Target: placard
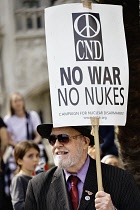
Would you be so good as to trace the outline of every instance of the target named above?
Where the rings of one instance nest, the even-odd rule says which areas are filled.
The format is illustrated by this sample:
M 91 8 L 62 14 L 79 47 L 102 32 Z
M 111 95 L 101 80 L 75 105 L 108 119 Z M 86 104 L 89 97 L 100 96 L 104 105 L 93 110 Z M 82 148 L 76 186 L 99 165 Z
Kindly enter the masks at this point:
M 127 108 L 128 92 L 129 71 L 128 66 L 128 60 L 122 12 L 122 6 L 99 4 L 92 4 L 92 9 L 85 8 L 82 3 L 75 3 L 50 7 L 45 9 L 45 30 L 46 36 L 47 56 L 49 76 L 51 100 L 53 123 L 55 127 L 64 126 L 91 125 L 90 117 L 100 118 L 100 125 L 125 125 L 126 121 Z

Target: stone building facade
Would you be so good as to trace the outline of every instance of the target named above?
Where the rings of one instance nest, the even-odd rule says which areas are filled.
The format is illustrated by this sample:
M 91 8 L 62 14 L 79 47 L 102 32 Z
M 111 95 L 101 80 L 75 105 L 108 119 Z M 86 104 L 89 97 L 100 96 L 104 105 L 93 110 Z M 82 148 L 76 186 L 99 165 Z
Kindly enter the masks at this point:
M 42 113 L 43 119 L 45 121 L 51 119 L 50 102 L 49 83 L 48 78 L 47 63 L 46 46 L 44 26 L 44 8 L 55 5 L 59 4 L 77 2 L 81 2 L 81 0 L 4 0 L 0 0 L 0 110 L 2 117 L 6 114 L 8 110 L 9 95 L 14 91 L 19 91 L 24 95 L 28 109 L 32 109 Z
M 7 114 L 8 110 L 9 101 L 9 97 L 11 93 L 17 91 L 23 94 L 25 98 L 26 104 L 29 110 L 34 110 L 40 113 L 42 117 L 44 122 L 50 122 L 51 120 L 50 98 L 48 74 L 47 63 L 46 46 L 44 24 L 44 8 L 60 4 L 67 3 L 81 2 L 81 0 L 0 0 L 0 114 L 3 118 Z
M 9 95 L 14 91 L 18 91 L 22 93 L 25 97 L 27 105 L 29 109 L 33 109 L 37 111 L 42 111 L 45 118 L 50 118 L 49 93 L 47 63 L 46 48 L 44 26 L 44 8 L 50 5 L 48 0 L 37 1 L 33 1 L 5 0 L 6 1 L 0 0 L 0 30 L 1 28 L 0 37 L 0 110 L 2 116 L 6 114 L 8 109 Z M 30 1 L 31 2 L 39 3 L 37 4 L 31 5 Z

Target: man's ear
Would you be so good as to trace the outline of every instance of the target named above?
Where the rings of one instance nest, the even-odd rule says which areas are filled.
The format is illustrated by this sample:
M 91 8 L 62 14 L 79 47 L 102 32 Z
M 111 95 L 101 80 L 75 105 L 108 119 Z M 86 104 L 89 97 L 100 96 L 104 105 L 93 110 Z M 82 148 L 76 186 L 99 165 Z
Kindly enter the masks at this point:
M 90 139 L 88 137 L 84 136 L 84 140 L 86 148 L 88 147 L 90 143 Z

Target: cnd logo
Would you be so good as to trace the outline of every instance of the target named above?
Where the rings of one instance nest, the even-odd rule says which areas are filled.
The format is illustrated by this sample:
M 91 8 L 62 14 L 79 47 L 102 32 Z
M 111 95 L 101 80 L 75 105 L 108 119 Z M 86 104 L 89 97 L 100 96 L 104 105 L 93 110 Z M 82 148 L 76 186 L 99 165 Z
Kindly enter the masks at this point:
M 75 48 L 76 60 L 79 61 L 102 61 L 104 60 L 103 51 L 102 37 L 100 19 L 99 14 L 95 13 L 73 13 L 72 16 L 73 22 L 74 36 L 75 44 Z

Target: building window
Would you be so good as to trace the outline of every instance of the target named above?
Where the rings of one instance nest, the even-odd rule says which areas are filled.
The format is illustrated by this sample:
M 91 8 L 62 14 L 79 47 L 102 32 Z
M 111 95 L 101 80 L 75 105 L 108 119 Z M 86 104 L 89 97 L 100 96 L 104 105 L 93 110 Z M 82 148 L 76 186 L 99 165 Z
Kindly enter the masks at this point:
M 23 0 L 22 4 L 24 8 L 25 7 L 30 8 L 35 7 L 39 7 L 39 1 L 35 0 Z
M 46 6 L 47 5 L 48 7 L 48 0 L 15 0 L 15 12 L 16 26 L 17 32 L 35 30 L 44 29 L 44 9 Z
M 32 19 L 31 17 L 27 17 L 26 21 L 27 25 L 27 29 L 32 29 L 33 28 L 33 24 Z

